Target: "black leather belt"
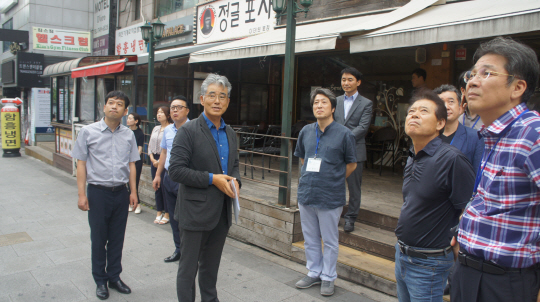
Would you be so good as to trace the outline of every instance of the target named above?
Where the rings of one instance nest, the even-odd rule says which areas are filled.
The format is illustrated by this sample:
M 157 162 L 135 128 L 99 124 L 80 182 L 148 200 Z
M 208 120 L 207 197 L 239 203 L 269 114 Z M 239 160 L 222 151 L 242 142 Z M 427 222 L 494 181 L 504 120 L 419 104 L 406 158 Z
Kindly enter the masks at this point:
M 539 264 L 536 264 L 530 267 L 526 268 L 514 268 L 501 266 L 496 264 L 473 256 L 460 251 L 458 255 L 458 259 L 461 265 L 469 267 L 479 271 L 491 274 L 501 275 L 510 272 L 523 272 L 525 271 L 539 269 Z
M 426 249 L 428 250 L 420 249 L 416 249 L 405 244 L 402 241 L 398 240 L 398 244 L 400 251 L 404 254 L 409 256 L 423 259 L 427 259 L 429 257 L 445 256 L 449 254 L 451 250 L 451 246 L 446 247 L 448 248 L 440 249 Z
M 99 189 L 107 191 L 115 192 L 116 191 L 120 191 L 127 188 L 125 184 L 117 186 L 109 187 L 100 185 L 88 184 L 88 185 L 93 187 Z

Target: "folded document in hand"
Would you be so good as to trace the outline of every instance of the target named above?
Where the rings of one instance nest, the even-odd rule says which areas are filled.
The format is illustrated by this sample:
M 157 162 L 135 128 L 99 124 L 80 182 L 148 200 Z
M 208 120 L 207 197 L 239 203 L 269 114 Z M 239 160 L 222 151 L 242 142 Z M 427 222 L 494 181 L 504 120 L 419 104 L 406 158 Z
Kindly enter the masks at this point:
M 238 219 L 240 210 L 239 200 L 238 197 L 238 192 L 234 181 L 230 181 L 231 187 L 234 194 L 233 203 L 233 209 L 235 218 L 235 222 L 238 223 Z

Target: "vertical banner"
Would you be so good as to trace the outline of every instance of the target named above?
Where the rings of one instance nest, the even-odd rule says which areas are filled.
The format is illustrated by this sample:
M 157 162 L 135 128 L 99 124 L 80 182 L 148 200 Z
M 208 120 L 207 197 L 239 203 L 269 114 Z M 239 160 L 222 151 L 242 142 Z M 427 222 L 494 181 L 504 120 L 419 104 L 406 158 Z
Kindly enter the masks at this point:
M 2 140 L 3 157 L 20 157 L 21 155 L 19 151 L 21 146 L 21 138 L 20 115 L 19 109 L 15 106 L 19 106 L 22 104 L 22 100 L 18 98 L 13 99 L 2 99 L 1 102 L 4 106 L 1 110 L 0 116 L 1 122 Z
M 109 55 L 109 51 L 110 17 L 110 0 L 93 0 L 94 8 L 94 15 L 93 38 L 93 49 L 92 56 L 104 56 Z

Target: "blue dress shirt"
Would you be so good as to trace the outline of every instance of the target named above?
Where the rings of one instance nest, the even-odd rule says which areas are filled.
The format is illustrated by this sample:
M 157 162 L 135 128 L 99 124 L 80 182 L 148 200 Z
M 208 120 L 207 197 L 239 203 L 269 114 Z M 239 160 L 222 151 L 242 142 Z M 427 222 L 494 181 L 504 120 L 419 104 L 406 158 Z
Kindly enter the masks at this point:
M 167 126 L 163 132 L 162 140 L 160 146 L 162 149 L 166 149 L 167 151 L 167 155 L 164 167 L 167 172 L 170 164 L 170 161 L 169 163 L 173 142 L 178 130 L 173 122 Z M 190 121 L 188 117 L 186 123 Z
M 221 122 L 218 130 L 213 123 L 208 119 L 203 111 L 203 116 L 206 122 L 215 141 L 216 145 L 219 155 L 223 174 L 227 174 L 228 168 L 228 163 L 229 151 L 228 140 L 226 132 L 226 125 L 223 119 L 221 117 Z M 213 181 L 213 173 L 209 173 L 209 185 L 211 185 Z
M 344 118 L 346 119 L 354 101 L 358 96 L 359 94 L 357 90 L 356 92 L 353 96 L 349 97 L 345 94 L 344 97 Z

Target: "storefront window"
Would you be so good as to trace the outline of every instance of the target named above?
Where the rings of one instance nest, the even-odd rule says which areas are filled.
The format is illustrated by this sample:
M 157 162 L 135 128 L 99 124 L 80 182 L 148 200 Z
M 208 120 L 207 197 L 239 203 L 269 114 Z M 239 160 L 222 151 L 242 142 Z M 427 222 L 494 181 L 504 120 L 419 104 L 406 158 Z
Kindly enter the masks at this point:
M 67 108 L 66 115 L 67 119 L 67 123 L 72 123 L 73 112 L 72 107 L 74 103 L 74 79 L 72 79 L 68 76 L 66 76 L 65 79 L 65 91 L 68 92 L 66 99 L 67 106 L 64 106 Z
M 64 102 L 65 96 L 64 90 L 65 86 L 65 81 L 64 77 L 59 77 L 58 80 L 58 107 L 58 121 L 60 122 L 64 122 L 65 116 L 65 100 Z
M 95 77 L 88 78 L 84 77 L 80 81 L 81 85 L 80 94 L 80 117 L 81 121 L 94 121 L 95 115 L 95 105 L 94 101 L 95 91 Z
M 158 17 L 174 13 L 175 12 L 194 7 L 198 2 L 198 0 L 159 0 L 157 1 L 156 2 L 156 17 Z
M 108 92 L 115 90 L 114 76 L 106 76 L 97 78 L 96 101 L 96 121 L 101 120 L 104 116 L 103 110 L 105 102 L 105 98 Z

